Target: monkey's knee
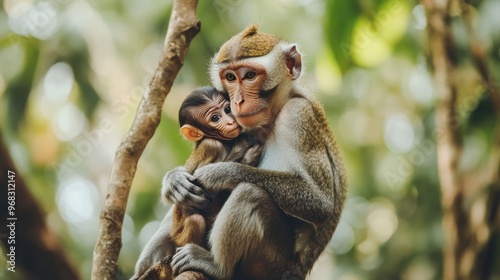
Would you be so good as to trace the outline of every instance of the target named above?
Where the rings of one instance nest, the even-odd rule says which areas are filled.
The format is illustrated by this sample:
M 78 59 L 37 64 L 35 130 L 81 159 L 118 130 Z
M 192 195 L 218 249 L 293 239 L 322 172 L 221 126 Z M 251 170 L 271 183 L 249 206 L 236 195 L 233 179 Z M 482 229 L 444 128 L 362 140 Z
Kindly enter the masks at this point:
M 223 253 L 228 248 L 236 248 L 242 251 L 251 250 L 261 244 L 266 231 L 269 227 L 269 220 L 276 216 L 278 210 L 277 206 L 267 192 L 254 184 L 243 183 L 238 185 L 233 191 L 215 220 L 210 236 L 210 242 L 215 256 L 220 249 Z M 229 234 L 231 237 L 227 238 Z
M 281 274 L 285 266 L 285 262 L 293 256 L 293 232 L 288 225 L 286 217 L 267 191 L 258 186 L 247 183 L 240 183 L 233 191 L 221 210 L 216 219 L 210 234 L 210 243 L 215 262 L 227 269 L 231 270 L 238 264 L 237 273 L 244 275 L 252 275 L 251 279 L 279 279 L 274 276 Z M 237 277 L 233 279 L 242 279 Z
M 256 204 L 259 205 L 263 203 L 268 203 L 273 201 L 269 193 L 262 188 L 254 184 L 244 182 L 239 184 L 233 191 L 231 195 L 232 199 L 236 199 L 240 202 L 252 203 L 252 205 Z
M 206 234 L 206 222 L 204 218 L 201 214 L 193 214 L 189 216 L 184 220 L 184 226 L 183 230 L 181 234 L 175 238 L 178 246 L 183 246 L 189 243 L 194 243 L 203 247 L 205 246 Z

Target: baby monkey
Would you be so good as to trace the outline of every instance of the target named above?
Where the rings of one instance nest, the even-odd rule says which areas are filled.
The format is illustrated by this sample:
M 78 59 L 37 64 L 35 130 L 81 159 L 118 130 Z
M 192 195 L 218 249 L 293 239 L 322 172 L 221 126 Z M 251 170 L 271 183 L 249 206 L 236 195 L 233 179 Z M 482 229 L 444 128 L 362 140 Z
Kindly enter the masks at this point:
M 226 161 L 232 161 L 254 166 L 259 164 L 262 146 L 256 144 L 251 137 L 245 134 L 241 134 L 242 130 L 231 113 L 229 97 L 226 93 L 218 91 L 212 87 L 201 87 L 192 92 L 183 102 L 179 111 L 180 132 L 188 140 L 195 143 L 195 147 L 185 165 L 186 171 L 191 174 L 198 168 L 211 163 Z M 207 249 L 207 230 L 210 230 L 217 215 L 231 192 L 225 191 L 214 195 L 206 207 L 202 209 L 193 209 L 183 208 L 175 203 L 172 207 L 172 226 L 170 230 L 170 239 L 173 243 L 167 248 L 172 248 L 174 252 L 170 252 L 173 256 L 176 248 L 181 247 L 191 242 Z

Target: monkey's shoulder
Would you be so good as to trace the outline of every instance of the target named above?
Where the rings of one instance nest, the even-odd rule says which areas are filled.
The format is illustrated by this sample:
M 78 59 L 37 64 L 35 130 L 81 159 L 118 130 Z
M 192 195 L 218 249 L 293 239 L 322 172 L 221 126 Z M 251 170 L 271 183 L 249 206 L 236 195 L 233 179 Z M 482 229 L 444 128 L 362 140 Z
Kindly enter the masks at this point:
M 220 141 L 215 139 L 209 138 L 203 138 L 202 140 L 198 141 L 195 147 L 195 150 L 214 152 L 220 151 L 221 149 L 225 148 L 225 145 Z
M 283 128 L 298 134 L 311 133 L 311 132 L 320 133 L 322 129 L 322 122 L 324 122 L 324 113 L 323 109 L 317 100 L 305 96 L 297 95 L 297 97 L 291 98 L 284 106 L 276 121 L 276 128 Z
M 198 167 L 211 163 L 223 161 L 227 156 L 229 148 L 228 145 L 216 139 L 205 138 L 199 141 L 198 141 L 188 161 L 188 166 L 192 167 L 193 170 Z

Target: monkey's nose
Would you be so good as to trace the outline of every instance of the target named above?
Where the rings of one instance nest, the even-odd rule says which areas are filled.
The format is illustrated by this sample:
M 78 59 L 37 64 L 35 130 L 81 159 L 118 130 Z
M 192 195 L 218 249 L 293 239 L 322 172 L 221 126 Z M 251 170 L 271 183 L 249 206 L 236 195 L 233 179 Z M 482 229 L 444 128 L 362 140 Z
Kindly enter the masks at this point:
M 235 109 L 234 107 L 235 110 L 236 108 L 235 113 L 237 113 L 241 112 L 242 102 L 243 104 L 243 100 L 242 98 L 240 102 L 238 99 L 238 103 L 236 100 L 233 102 L 235 106 L 234 105 Z
M 238 105 L 244 102 L 244 100 L 241 94 L 237 94 L 236 96 L 235 94 L 234 100 L 233 98 L 234 103 Z

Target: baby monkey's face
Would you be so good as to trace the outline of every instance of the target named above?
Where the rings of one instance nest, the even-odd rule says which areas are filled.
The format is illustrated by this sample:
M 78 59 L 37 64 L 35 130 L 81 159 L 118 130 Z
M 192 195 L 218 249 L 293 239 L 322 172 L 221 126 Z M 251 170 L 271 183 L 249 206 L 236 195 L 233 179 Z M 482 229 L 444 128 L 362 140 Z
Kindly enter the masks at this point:
M 231 111 L 230 102 L 223 97 L 219 95 L 215 100 L 211 100 L 207 105 L 206 103 L 208 109 L 205 115 L 205 119 L 208 125 L 219 131 L 223 136 L 232 139 L 237 137 L 241 132 L 241 128 L 235 119 Z

